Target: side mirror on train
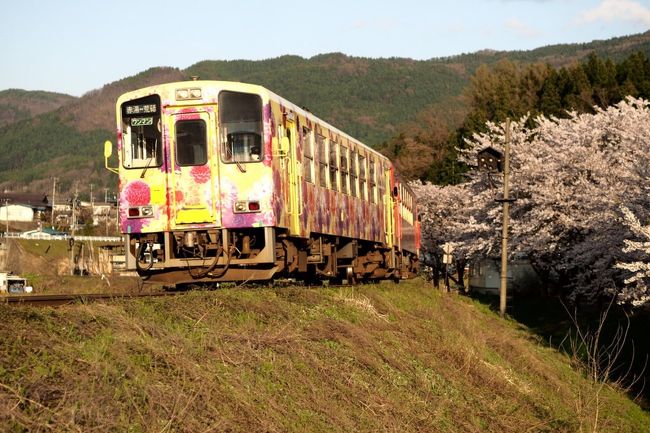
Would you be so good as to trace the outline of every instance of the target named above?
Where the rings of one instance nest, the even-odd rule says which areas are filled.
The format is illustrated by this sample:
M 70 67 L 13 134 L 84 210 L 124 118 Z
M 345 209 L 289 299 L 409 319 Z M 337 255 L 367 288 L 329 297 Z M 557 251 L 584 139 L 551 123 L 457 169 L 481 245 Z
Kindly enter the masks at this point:
M 108 159 L 112 156 L 112 145 L 111 141 L 107 140 L 104 144 L 104 152 L 105 164 L 105 168 L 110 171 L 117 174 L 118 173 L 118 169 L 109 167 L 108 163 Z
M 112 144 L 110 140 L 106 140 L 104 144 L 104 155 L 105 159 L 109 159 L 112 154 Z
M 399 193 L 398 188 L 396 185 L 393 189 L 393 197 L 398 197 Z

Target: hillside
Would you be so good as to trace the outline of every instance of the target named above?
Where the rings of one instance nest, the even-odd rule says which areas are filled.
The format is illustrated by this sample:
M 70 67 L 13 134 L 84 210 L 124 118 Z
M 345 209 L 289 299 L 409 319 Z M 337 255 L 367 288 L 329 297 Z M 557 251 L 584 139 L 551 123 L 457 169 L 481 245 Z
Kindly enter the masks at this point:
M 471 73 L 482 64 L 492 64 L 504 59 L 526 63 L 540 62 L 549 64 L 557 68 L 571 65 L 579 62 L 585 58 L 591 53 L 595 53 L 601 57 L 610 59 L 616 62 L 621 60 L 636 52 L 640 51 L 646 54 L 650 53 L 650 31 L 644 33 L 605 40 L 596 40 L 588 43 L 572 44 L 561 44 L 546 46 L 530 50 L 508 51 L 484 50 L 474 53 L 467 53 L 446 58 L 447 63 L 462 67 Z
M 83 196 L 89 190 L 89 177 L 96 188 L 115 189 L 115 177 L 103 169 L 101 143 L 108 138 L 114 140 L 114 104 L 119 94 L 143 86 L 184 79 L 196 74 L 203 79 L 219 79 L 259 83 L 317 114 L 329 122 L 372 146 L 379 146 L 399 132 L 401 126 L 423 115 L 436 118 L 453 129 L 459 124 L 466 110 L 463 93 L 471 76 L 480 64 L 496 62 L 504 58 L 524 62 L 544 61 L 557 66 L 575 63 L 593 51 L 604 57 L 619 59 L 639 50 L 650 56 L 650 31 L 643 34 L 584 44 L 556 45 L 529 51 L 499 52 L 489 50 L 446 58 L 421 61 L 400 58 L 378 59 L 352 57 L 337 53 L 324 54 L 307 59 L 296 56 L 288 56 L 259 61 L 202 61 L 184 70 L 172 68 L 152 68 L 135 76 L 116 81 L 77 98 L 60 95 L 56 98 L 44 92 L 0 91 L 0 188 L 11 190 L 51 191 L 51 177 L 58 177 L 60 190 L 65 195 L 77 184 Z
M 420 111 L 431 104 L 444 102 L 451 105 L 466 85 L 468 77 L 460 73 L 453 67 L 434 61 L 417 61 L 409 59 L 372 59 L 351 57 L 338 53 L 315 56 L 309 59 L 293 56 L 286 56 L 261 62 L 243 61 L 206 61 L 195 64 L 185 71 L 190 75 L 197 75 L 204 79 L 218 79 L 258 83 L 285 97 L 354 136 L 372 145 L 378 145 L 396 133 L 398 125 L 412 118 Z
M 176 68 L 152 68 L 137 75 L 105 85 L 100 89 L 89 92 L 73 102 L 58 109 L 33 118 L 21 121 L 0 129 L 0 183 L 5 189 L 17 191 L 26 186 L 30 191 L 48 193 L 51 189 L 51 179 L 56 176 L 59 180 L 58 189 L 62 192 L 70 192 L 77 186 L 81 192 L 89 191 L 89 179 L 93 180 L 96 191 L 105 187 L 115 191 L 116 178 L 105 170 L 102 155 L 102 143 L 108 139 L 115 141 L 115 102 L 122 93 L 133 89 L 171 81 L 184 80 L 184 75 Z
M 515 322 L 502 321 L 482 305 L 468 299 L 434 291 L 422 281 L 347 288 L 238 288 L 193 292 L 172 298 L 73 305 L 57 309 L 13 308 L 0 304 L 3 321 L 0 335 L 0 431 L 136 431 L 323 432 L 327 431 L 474 432 L 569 432 L 598 430 L 612 432 L 637 432 L 650 430 L 650 416 L 615 388 L 593 384 L 564 356 L 555 352 Z
M 55 110 L 63 106 L 73 103 L 77 98 L 72 96 L 58 93 L 39 91 L 28 91 L 16 89 L 0 90 L 0 128 L 22 120 L 31 118 L 41 114 Z

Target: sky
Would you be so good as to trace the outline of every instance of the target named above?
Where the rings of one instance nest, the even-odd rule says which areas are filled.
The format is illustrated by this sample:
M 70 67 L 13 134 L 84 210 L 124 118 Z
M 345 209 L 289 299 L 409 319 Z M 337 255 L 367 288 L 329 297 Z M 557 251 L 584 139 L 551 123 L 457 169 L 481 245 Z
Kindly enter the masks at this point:
M 246 0 L 76 0 L 2 0 L 0 7 L 0 90 L 11 88 L 53 91 L 77 96 L 156 66 L 170 66 L 184 69 L 201 60 L 266 59 L 292 53 L 306 58 L 329 52 L 365 57 L 403 57 L 421 60 L 474 52 L 484 49 L 505 50 L 527 50 L 558 43 L 581 43 L 640 33 L 650 30 L 650 0 L 304 0 L 293 2 Z

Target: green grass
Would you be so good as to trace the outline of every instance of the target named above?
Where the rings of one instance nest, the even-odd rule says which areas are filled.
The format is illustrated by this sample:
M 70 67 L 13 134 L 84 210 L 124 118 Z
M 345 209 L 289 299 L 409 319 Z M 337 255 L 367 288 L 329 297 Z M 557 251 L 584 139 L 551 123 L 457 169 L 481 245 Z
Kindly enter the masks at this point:
M 644 432 L 650 428 L 650 417 L 618 390 L 606 386 L 597 405 L 585 403 L 596 386 L 572 368 L 568 357 L 538 342 L 516 322 L 500 320 L 494 313 L 472 300 L 436 291 L 418 280 L 406 283 L 360 286 L 353 288 L 232 288 L 214 291 L 194 291 L 181 296 L 62 307 L 58 309 L 11 308 L 0 304 L 3 326 L 0 333 L 0 431 L 119 431 L 148 432 L 254 431 L 319 432 L 360 431 L 452 432 L 589 431 L 597 418 L 600 431 Z

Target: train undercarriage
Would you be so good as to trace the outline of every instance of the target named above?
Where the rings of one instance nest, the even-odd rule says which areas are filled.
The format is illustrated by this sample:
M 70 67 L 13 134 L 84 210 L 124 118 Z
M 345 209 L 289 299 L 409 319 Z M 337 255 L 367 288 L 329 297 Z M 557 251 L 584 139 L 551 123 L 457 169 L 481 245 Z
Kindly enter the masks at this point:
M 320 284 L 324 281 L 352 283 L 387 279 L 398 280 L 415 276 L 419 264 L 416 254 L 379 243 L 315 233 L 307 239 L 289 236 L 286 231 L 270 227 L 239 229 L 211 229 L 127 235 L 127 268 L 136 270 L 142 278 L 167 285 L 219 282 L 257 282 L 291 278 L 309 284 Z

